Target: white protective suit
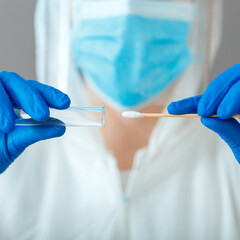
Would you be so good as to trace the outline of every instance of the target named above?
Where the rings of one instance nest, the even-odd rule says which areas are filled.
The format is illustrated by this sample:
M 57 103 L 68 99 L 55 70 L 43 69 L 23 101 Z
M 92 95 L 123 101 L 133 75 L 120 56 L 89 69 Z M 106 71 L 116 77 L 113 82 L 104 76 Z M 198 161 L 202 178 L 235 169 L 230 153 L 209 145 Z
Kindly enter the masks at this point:
M 130 174 L 126 188 L 123 193 L 119 173 L 115 159 L 106 149 L 99 129 L 68 129 L 64 137 L 43 142 L 30 147 L 22 155 L 5 173 L 0 176 L 0 240 L 64 240 L 69 239 L 116 240 L 120 239 L 145 240 L 163 239 L 172 240 L 227 240 L 240 239 L 240 168 L 227 145 L 216 135 L 201 125 L 199 119 L 162 119 L 157 124 L 152 134 L 147 148 L 139 150 L 135 156 L 133 169 Z M 75 71 L 69 57 L 69 27 L 67 19 L 69 19 L 69 0 L 38 0 L 36 16 L 37 66 L 39 80 L 59 88 L 69 93 L 74 105 L 86 104 L 87 101 L 81 81 Z M 183 75 L 169 101 L 196 94 L 202 79 L 203 67 L 193 63 Z M 216 49 L 218 45 L 220 24 L 221 1 L 215 0 L 214 5 L 213 32 L 212 49 Z M 201 15 L 196 24 L 200 26 L 205 17 Z M 196 39 L 195 50 L 201 45 L 201 39 Z M 197 0 L 200 4 L 205 0 Z M 212 50 L 212 59 L 215 54 Z

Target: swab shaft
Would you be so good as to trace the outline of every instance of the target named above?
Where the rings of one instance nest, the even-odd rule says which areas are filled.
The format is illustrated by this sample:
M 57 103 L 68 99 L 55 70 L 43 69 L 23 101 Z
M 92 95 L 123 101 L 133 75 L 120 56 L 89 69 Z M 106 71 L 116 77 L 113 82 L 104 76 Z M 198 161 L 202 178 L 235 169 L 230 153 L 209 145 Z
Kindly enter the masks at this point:
M 167 114 L 149 113 L 142 113 L 143 117 L 155 117 L 159 118 L 164 117 L 182 117 L 193 118 L 202 117 L 196 114 L 183 114 L 179 115 Z M 233 118 L 240 118 L 240 114 L 236 114 L 238 115 L 234 115 Z M 217 115 L 216 114 L 209 117 L 215 117 L 216 119 Z

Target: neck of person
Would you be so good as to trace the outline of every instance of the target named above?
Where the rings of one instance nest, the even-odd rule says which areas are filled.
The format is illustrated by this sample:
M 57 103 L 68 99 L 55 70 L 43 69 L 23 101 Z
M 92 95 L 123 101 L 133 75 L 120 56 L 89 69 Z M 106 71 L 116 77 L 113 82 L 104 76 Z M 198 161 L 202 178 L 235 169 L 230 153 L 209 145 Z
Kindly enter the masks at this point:
M 118 165 L 119 171 L 129 171 L 132 167 L 134 158 L 136 151 L 140 149 L 148 146 L 149 139 L 158 119 L 156 118 L 129 119 L 126 119 L 121 116 L 121 112 L 116 110 L 104 102 L 94 91 L 89 85 L 86 85 L 87 90 L 89 99 L 91 105 L 96 106 L 106 106 L 106 123 L 105 127 L 101 130 L 106 147 L 109 152 L 116 158 Z M 164 105 L 150 105 L 148 106 L 138 110 L 144 112 L 162 112 Z M 172 89 L 168 89 L 163 95 L 164 95 L 161 100 L 161 103 L 165 101 L 169 95 Z

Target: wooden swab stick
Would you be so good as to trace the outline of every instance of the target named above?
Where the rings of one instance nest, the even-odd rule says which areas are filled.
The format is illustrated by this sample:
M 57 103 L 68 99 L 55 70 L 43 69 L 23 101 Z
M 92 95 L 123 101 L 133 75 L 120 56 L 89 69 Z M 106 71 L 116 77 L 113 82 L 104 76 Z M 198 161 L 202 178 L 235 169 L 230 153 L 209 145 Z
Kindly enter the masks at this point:
M 182 117 L 193 118 L 197 118 L 202 117 L 196 114 L 186 114 L 176 115 L 161 113 L 143 113 L 132 111 L 126 111 L 122 113 L 122 116 L 125 118 L 141 118 L 150 117 L 150 118 L 154 117 L 158 118 L 165 117 Z M 240 118 L 240 114 L 236 114 L 238 115 L 234 115 L 233 118 Z M 215 115 L 209 116 L 212 117 L 217 117 L 216 113 Z

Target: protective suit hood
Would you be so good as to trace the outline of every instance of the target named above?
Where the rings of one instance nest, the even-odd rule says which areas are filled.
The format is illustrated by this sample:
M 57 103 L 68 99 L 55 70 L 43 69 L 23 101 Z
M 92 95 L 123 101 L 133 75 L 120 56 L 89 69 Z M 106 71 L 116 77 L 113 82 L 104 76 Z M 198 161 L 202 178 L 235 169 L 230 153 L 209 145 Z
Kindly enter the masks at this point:
M 81 77 L 73 61 L 70 50 L 71 26 L 71 0 L 37 0 L 35 19 L 36 43 L 36 64 L 37 78 L 40 82 L 52 85 L 70 94 L 73 104 L 86 105 L 87 101 Z M 170 99 L 176 99 L 193 95 L 200 91 L 203 83 L 204 75 L 206 69 L 205 62 L 206 54 L 209 54 L 211 64 L 216 54 L 221 39 L 222 17 L 222 0 L 196 0 L 196 15 L 190 40 L 190 44 L 196 59 L 180 78 Z M 205 42 L 209 32 L 206 26 L 211 24 L 211 34 L 210 45 L 209 48 Z M 210 23 L 209 19 L 208 10 L 211 6 L 213 10 Z

